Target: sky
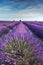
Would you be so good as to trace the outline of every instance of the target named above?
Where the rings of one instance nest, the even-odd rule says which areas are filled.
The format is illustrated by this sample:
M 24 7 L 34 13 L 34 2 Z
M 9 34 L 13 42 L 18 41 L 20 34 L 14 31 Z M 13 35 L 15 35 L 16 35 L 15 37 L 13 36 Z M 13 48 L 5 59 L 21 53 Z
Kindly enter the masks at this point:
M 43 0 L 0 0 L 0 20 L 7 20 L 5 21 L 9 20 L 14 21 L 12 20 L 16 20 L 19 21 L 17 20 L 30 21 L 43 21 Z

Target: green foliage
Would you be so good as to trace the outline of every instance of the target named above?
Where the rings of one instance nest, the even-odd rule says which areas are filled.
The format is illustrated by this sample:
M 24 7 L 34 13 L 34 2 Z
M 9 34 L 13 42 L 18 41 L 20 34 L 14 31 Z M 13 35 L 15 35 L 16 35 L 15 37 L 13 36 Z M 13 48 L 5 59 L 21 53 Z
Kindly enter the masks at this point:
M 16 59 L 16 62 L 18 62 L 18 65 L 25 65 L 26 61 L 28 62 L 29 65 L 37 65 L 37 60 L 36 59 L 32 60 L 30 60 L 32 57 L 36 58 L 35 52 L 34 54 L 32 51 L 32 50 L 34 46 L 34 45 L 27 40 L 27 41 L 23 43 L 23 42 L 18 43 L 18 41 L 15 42 L 14 40 L 17 40 L 15 39 L 11 40 L 10 42 L 6 43 L 5 48 L 6 46 L 6 52 L 9 53 L 11 58 Z M 18 58 L 19 59 L 21 59 L 20 63 L 19 61 Z M 31 54 L 29 53 L 32 52 Z M 29 46 L 30 46 L 30 47 L 29 48 Z M 27 59 L 28 59 L 28 60 L 27 60 Z

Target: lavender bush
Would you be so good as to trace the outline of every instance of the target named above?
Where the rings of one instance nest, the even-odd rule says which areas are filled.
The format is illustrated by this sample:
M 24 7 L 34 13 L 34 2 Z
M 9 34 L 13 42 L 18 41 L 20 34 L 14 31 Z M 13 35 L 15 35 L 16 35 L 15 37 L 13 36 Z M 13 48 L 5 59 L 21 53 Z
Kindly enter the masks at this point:
M 4 43 L 5 50 L 4 52 L 4 49 L 0 49 L 0 65 L 43 65 L 43 56 L 42 52 L 43 52 L 39 44 L 38 43 L 36 44 L 33 43 L 28 40 L 28 37 L 27 39 L 24 35 L 24 37 L 19 36 L 17 37 L 16 37 L 12 39 L 5 44 Z

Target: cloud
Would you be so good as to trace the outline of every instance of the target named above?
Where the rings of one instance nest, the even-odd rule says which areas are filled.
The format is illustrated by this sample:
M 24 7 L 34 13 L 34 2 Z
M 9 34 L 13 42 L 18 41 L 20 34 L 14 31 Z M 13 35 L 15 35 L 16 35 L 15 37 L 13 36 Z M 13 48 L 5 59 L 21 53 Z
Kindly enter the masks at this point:
M 15 2 L 37 2 L 35 1 L 39 2 L 43 2 L 43 0 L 6 0 L 10 2 L 12 1 Z
M 30 0 L 32 1 L 28 0 L 6 0 L 4 3 L 6 2 L 6 5 L 0 7 L 0 20 L 21 20 L 19 19 L 26 20 L 43 20 L 43 4 L 39 3 L 40 2 L 42 2 L 43 3 L 42 0 L 40 1 L 41 0 Z M 35 1 L 38 3 L 36 6 L 34 2 Z M 32 4 L 31 5 L 31 3 L 32 3 Z M 33 5 L 34 5 L 34 6 L 33 7 Z
M 11 11 L 10 7 L 8 8 L 8 6 L 0 8 L 0 10 L 3 10 L 4 9 L 5 12 L 2 12 L 0 13 L 0 21 L 2 19 L 2 20 L 20 20 L 21 19 L 21 20 L 43 20 L 43 6 L 39 4 L 38 6 L 35 7 L 31 6 L 27 8 L 16 12 L 15 11 Z M 9 12 L 8 11 L 9 11 Z M 11 12 L 10 11 L 11 11 Z
M 35 6 L 39 4 L 43 4 L 43 0 L 3 0 L 5 1 L 1 0 L 0 1 L 0 3 L 3 7 L 4 5 L 7 6 L 5 5 L 10 6 L 14 9 L 20 10 L 21 8 L 21 10 L 31 6 Z
M 12 9 L 12 7 L 8 6 L 3 6 L 1 7 L 0 8 L 0 16 L 2 13 L 2 15 L 7 13 L 7 14 L 11 13 Z
M 40 5 L 43 4 L 43 0 L 7 0 L 8 4 L 12 7 L 13 7 L 13 9 L 17 10 L 15 9 L 20 10 L 22 10 L 27 8 L 31 6 L 34 6 L 35 7 L 39 5 L 40 3 Z
M 3 10 L 7 11 L 5 10 L 10 10 L 10 7 L 8 6 L 4 6 L 0 7 L 1 12 Z

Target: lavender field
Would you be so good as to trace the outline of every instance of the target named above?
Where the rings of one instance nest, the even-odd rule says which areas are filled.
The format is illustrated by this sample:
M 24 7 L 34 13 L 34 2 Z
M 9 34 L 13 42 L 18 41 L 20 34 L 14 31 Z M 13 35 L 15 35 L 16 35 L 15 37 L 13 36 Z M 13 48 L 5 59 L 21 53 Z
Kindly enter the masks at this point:
M 11 21 L 7 22 L 0 21 L 0 65 L 43 65 L 43 22 L 31 22 L 33 21 L 29 22 L 19 21 L 20 22 L 16 21 L 18 22 Z

